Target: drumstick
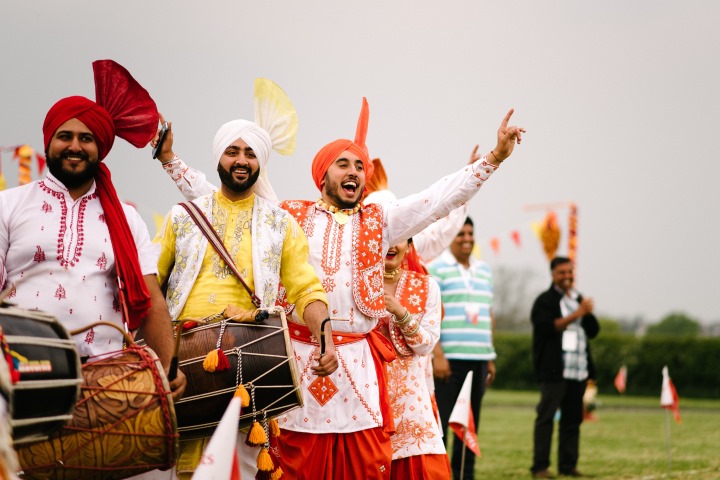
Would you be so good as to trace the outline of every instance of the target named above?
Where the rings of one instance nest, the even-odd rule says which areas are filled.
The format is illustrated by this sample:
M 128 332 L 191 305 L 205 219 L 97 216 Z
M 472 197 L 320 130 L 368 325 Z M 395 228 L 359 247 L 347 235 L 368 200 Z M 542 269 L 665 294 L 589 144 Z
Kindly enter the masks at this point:
M 325 324 L 329 321 L 349 321 L 349 318 L 329 317 L 322 321 L 321 326 L 321 333 L 320 338 L 321 348 L 320 355 L 321 359 L 325 353 L 326 343 L 324 332 Z
M 178 365 L 178 357 L 181 339 L 182 339 L 182 329 L 185 322 L 180 322 L 176 328 L 176 335 L 175 342 L 174 351 L 167 377 L 169 382 L 171 382 L 175 379 L 177 375 Z

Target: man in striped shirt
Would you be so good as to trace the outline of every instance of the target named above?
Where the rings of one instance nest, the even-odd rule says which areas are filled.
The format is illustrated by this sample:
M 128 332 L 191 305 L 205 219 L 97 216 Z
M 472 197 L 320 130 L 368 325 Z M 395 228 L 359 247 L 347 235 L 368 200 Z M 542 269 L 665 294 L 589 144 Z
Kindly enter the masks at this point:
M 494 321 L 492 310 L 492 274 L 488 265 L 471 257 L 474 244 L 473 221 L 468 217 L 447 251 L 428 265 L 428 269 L 440 286 L 444 311 L 444 318 L 441 325 L 441 337 L 433 352 L 433 366 L 436 385 L 436 396 L 443 432 L 447 432 L 449 418 L 467 373 L 473 370 L 473 381 L 471 397 L 471 404 L 475 423 L 479 425 L 481 401 L 486 387 L 491 384 L 495 376 L 494 360 L 496 355 L 493 345 Z M 453 448 L 451 463 L 455 480 L 459 478 L 462 460 L 462 448 Z M 475 455 L 467 449 L 465 453 L 464 479 L 473 479 Z

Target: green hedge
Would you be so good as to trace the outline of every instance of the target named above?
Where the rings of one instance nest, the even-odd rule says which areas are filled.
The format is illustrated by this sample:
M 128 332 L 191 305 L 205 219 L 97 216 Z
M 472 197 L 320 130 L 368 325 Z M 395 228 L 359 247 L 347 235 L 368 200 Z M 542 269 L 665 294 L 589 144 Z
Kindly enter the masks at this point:
M 612 383 L 621 365 L 627 365 L 627 395 L 659 395 L 662 381 L 661 372 L 663 365 L 667 365 L 671 376 L 680 396 L 702 398 L 720 398 L 720 338 L 664 337 L 659 336 L 639 338 L 622 334 L 601 334 L 590 343 L 597 372 L 598 391 L 603 394 L 617 393 Z M 496 331 L 495 339 L 497 376 L 495 384 L 498 388 L 511 389 L 538 389 L 532 366 L 531 335 Z

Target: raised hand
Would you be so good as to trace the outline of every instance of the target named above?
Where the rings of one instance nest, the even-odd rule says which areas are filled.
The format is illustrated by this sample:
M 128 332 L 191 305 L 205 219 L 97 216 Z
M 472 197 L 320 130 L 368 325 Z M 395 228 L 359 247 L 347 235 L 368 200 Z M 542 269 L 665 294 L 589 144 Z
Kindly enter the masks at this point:
M 171 161 L 175 155 L 172 148 L 173 142 L 172 122 L 168 122 L 168 130 L 161 150 L 157 157 L 157 158 L 161 163 L 165 163 Z M 161 128 L 159 128 L 154 138 L 151 140 L 150 144 L 154 149 L 159 140 Z M 161 125 L 165 123 L 165 117 L 159 112 L 160 121 Z
M 498 130 L 497 137 L 497 146 L 488 154 L 488 158 L 492 164 L 498 165 L 512 154 L 515 144 L 520 144 L 522 140 L 522 133 L 527 132 L 524 128 L 516 126 L 509 126 L 509 121 L 515 110 L 511 108 L 506 115 L 501 124 Z

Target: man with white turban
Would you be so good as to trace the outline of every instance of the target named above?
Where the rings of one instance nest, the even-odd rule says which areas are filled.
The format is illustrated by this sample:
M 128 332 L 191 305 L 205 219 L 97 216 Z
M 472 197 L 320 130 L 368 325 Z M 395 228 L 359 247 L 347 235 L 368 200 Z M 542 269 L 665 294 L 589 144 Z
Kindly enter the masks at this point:
M 279 87 L 266 80 L 257 80 L 255 87 L 256 122 L 236 119 L 221 126 L 216 135 L 213 146 L 213 156 L 221 182 L 220 191 L 210 188 L 193 201 L 202 211 L 218 234 L 246 283 L 251 286 L 264 307 L 273 307 L 281 280 L 287 296 L 292 298 L 298 315 L 319 338 L 321 322 L 328 317 L 326 293 L 308 260 L 308 244 L 305 234 L 291 215 L 277 206 L 277 199 L 266 174 L 266 166 L 272 149 L 282 153 L 290 153 L 294 150 L 297 119 L 294 109 Z M 182 206 L 175 205 L 167 216 L 162 230 L 156 239 L 162 246 L 158 267 L 160 283 L 167 282 L 166 298 L 172 319 L 203 318 L 222 311 L 230 304 L 249 311 L 255 308 L 249 294 L 212 246 Z M 197 442 L 181 440 L 181 454 L 177 469 L 180 476 L 193 471 L 202 451 Z M 172 176 L 174 168 L 182 168 L 181 160 L 172 152 L 172 139 L 170 131 L 158 158 Z M 317 375 L 328 375 L 337 368 L 337 361 L 331 349 L 314 369 Z M 240 456 L 243 461 L 243 478 L 254 478 L 253 465 L 256 455 L 247 452 L 244 441 L 238 441 L 245 450 Z M 184 456 L 185 451 L 195 453 Z

